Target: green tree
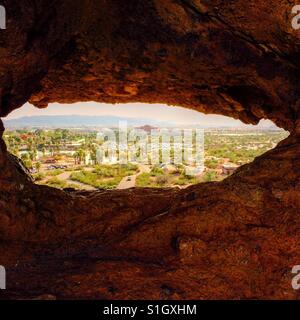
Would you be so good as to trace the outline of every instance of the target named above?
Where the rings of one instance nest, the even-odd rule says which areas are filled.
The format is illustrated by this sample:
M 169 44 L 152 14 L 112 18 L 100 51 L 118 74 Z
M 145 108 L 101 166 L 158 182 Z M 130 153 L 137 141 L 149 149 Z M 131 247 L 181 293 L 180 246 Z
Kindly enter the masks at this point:
M 39 162 L 38 161 L 35 165 L 36 168 L 39 173 L 41 167 L 41 163 Z

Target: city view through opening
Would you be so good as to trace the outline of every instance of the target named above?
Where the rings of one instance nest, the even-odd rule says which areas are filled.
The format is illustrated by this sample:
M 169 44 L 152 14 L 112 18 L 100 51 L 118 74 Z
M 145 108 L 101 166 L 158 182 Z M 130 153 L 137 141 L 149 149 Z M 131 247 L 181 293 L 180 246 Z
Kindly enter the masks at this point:
M 196 111 L 163 105 L 135 104 L 114 105 L 91 103 L 79 103 L 71 105 L 53 104 L 46 109 L 38 109 L 28 104 L 3 119 L 6 130 L 4 136 L 9 151 L 23 161 L 36 183 L 62 189 L 96 190 L 101 189 L 125 189 L 134 187 L 175 188 L 185 188 L 191 185 L 204 182 L 220 181 L 232 174 L 241 166 L 252 161 L 258 156 L 273 148 L 282 140 L 288 136 L 287 132 L 278 128 L 271 121 L 262 121 L 258 126 L 246 125 L 237 120 L 222 116 L 202 114 Z

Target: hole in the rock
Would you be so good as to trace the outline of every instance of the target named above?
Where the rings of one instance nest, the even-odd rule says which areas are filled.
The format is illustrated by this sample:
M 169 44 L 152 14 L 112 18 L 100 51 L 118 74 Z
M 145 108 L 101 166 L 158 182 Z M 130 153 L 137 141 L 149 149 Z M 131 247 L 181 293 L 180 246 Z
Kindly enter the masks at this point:
M 223 180 L 236 171 L 238 167 L 250 162 L 256 157 L 275 147 L 282 140 L 288 136 L 287 132 L 278 128 L 271 121 L 262 121 L 258 126 L 246 125 L 239 121 L 227 117 L 215 115 L 205 115 L 195 111 L 177 107 L 143 104 L 110 105 L 91 103 L 80 103 L 72 105 L 51 104 L 47 109 L 39 110 L 27 104 L 3 120 L 6 128 L 4 137 L 9 151 L 20 158 L 31 173 L 36 183 L 63 189 L 67 188 L 88 190 L 107 189 L 124 189 L 134 187 L 176 187 L 183 188 L 197 183 Z

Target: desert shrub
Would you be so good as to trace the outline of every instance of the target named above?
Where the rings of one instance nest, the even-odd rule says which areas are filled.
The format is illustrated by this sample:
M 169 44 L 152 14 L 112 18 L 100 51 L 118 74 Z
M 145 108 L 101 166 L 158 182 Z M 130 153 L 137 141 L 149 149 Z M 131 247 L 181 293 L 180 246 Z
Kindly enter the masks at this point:
M 164 174 L 164 170 L 162 168 L 158 167 L 154 167 L 151 171 L 151 176 L 156 177 L 160 175 L 163 175 Z
M 199 181 L 196 177 L 192 176 L 184 175 L 186 174 L 181 174 L 181 175 L 177 180 L 176 179 L 174 183 L 177 185 L 182 186 L 188 185 L 195 184 L 199 183 Z
M 149 187 L 151 184 L 151 174 L 149 173 L 143 173 L 139 175 L 136 180 L 136 186 L 139 187 Z
M 217 180 L 217 176 L 215 172 L 213 171 L 209 171 L 205 173 L 203 177 L 203 182 L 210 182 L 215 181 Z
M 218 161 L 217 160 L 209 159 L 211 160 L 206 160 L 205 162 L 205 166 L 208 168 L 212 169 L 216 169 L 218 165 Z
M 161 186 L 165 186 L 168 185 L 170 179 L 168 175 L 166 174 L 162 175 L 160 175 L 156 177 L 156 183 Z
M 50 176 L 57 176 L 63 173 L 65 171 L 61 169 L 53 169 L 55 170 L 51 170 L 47 172 L 47 175 Z
M 45 174 L 43 173 L 38 173 L 33 176 L 35 181 L 40 181 L 44 179 L 45 179 Z
M 45 184 L 49 186 L 62 189 L 67 187 L 67 185 L 68 185 L 66 181 L 56 178 L 58 177 L 54 177 L 52 178 L 48 180 L 47 180 Z
M 71 180 L 75 181 L 92 186 L 96 188 L 105 189 L 111 189 L 116 188 L 123 178 L 129 175 L 131 175 L 132 171 L 128 171 L 128 168 L 124 168 L 108 166 L 97 166 L 93 172 L 81 170 L 81 171 L 72 173 L 70 177 Z
M 123 177 L 128 176 L 135 174 L 138 170 L 138 166 L 130 164 L 126 164 L 128 165 L 97 165 L 93 171 L 95 173 L 100 176 L 104 178 L 110 178 L 119 176 Z

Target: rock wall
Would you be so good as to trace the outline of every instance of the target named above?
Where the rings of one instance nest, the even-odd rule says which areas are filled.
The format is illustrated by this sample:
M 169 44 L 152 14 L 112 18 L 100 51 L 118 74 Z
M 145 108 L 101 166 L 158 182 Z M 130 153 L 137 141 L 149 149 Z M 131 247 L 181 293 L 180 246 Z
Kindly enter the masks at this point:
M 266 1 L 213 1 L 171 0 L 131 0 L 125 6 L 122 0 L 109 1 L 99 0 L 29 1 L 3 0 L 8 15 L 7 30 L 0 33 L 1 59 L 0 73 L 1 95 L 0 115 L 5 115 L 29 100 L 38 107 L 45 107 L 50 102 L 96 101 L 101 102 L 161 102 L 184 106 L 208 113 L 220 113 L 240 119 L 248 123 L 256 123 L 263 118 L 270 118 L 283 128 L 292 130 L 299 111 L 299 77 L 297 55 L 299 51 L 299 33 L 291 28 L 291 4 L 286 1 L 274 1 L 271 6 Z
M 291 135 L 276 148 L 242 168 L 234 175 L 222 182 L 197 185 L 185 190 L 169 190 L 135 189 L 123 191 L 70 192 L 34 185 L 20 162 L 7 153 L 2 138 L 0 144 L 0 264 L 6 265 L 8 273 L 8 290 L 0 293 L 5 298 L 33 298 L 37 297 L 115 299 L 241 299 L 278 299 L 299 298 L 299 293 L 291 289 L 291 267 L 300 263 L 299 220 L 300 205 L 299 84 L 299 33 L 290 27 L 292 1 L 273 1 L 271 7 L 266 1 L 222 1 L 164 0 L 98 1 L 94 0 L 32 1 L 3 0 L 8 15 L 7 30 L 0 30 L 0 115 L 4 116 L 28 101 L 41 108 L 52 102 L 96 101 L 101 102 L 157 102 L 178 105 L 208 113 L 224 114 L 253 124 L 264 118 L 273 120 L 277 125 L 290 131 Z M 0 132 L 4 129 L 1 121 Z

